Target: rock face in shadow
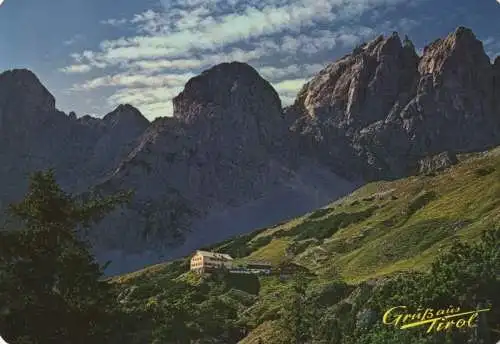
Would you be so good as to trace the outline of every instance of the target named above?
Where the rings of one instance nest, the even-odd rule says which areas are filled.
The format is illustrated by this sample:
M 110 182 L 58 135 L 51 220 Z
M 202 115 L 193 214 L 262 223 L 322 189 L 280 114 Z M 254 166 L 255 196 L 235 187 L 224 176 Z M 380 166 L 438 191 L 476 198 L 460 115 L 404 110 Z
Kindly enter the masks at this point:
M 27 70 L 12 70 L 0 74 L 0 158 L 3 163 L 0 166 L 0 209 L 22 196 L 26 190 L 29 174 L 37 170 L 53 168 L 56 172 L 59 182 L 65 187 L 75 191 L 83 191 L 110 173 L 114 165 L 128 154 L 134 145 L 134 142 L 150 124 L 136 109 L 128 105 L 120 107 L 102 119 L 85 116 L 77 119 L 74 114 L 69 116 L 56 109 L 54 98 L 33 73 Z
M 292 106 L 283 109 L 277 91 L 248 64 L 236 62 L 219 64 L 190 79 L 181 93 L 173 99 L 174 115 L 149 122 L 131 105 L 121 105 L 101 119 L 58 111 L 53 97 L 32 72 L 25 70 L 13 70 L 0 74 L 0 160 L 0 209 L 21 197 L 26 189 L 28 175 L 35 170 L 54 168 L 59 182 L 66 190 L 78 193 L 93 188 L 105 193 L 127 189 L 136 191 L 131 204 L 107 217 L 91 235 L 94 250 L 101 261 L 112 258 L 109 273 L 120 273 L 151 263 L 184 255 L 199 247 L 284 220 L 318 208 L 353 190 L 367 181 L 405 176 L 412 173 L 433 173 L 456 163 L 456 153 L 484 150 L 500 142 L 500 58 L 491 64 L 481 44 L 470 30 L 461 27 L 445 38 L 434 41 L 418 56 L 411 41 L 395 33 L 388 37 L 381 36 L 356 48 L 352 53 L 327 66 L 302 88 Z

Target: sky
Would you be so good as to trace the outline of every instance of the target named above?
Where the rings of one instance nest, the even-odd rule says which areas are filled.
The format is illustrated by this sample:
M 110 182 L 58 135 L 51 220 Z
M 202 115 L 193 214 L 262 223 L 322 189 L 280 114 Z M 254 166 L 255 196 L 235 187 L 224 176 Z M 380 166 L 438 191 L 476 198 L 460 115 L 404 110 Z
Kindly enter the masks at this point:
M 445 36 L 459 26 L 470 27 L 483 42 L 486 51 L 492 59 L 500 53 L 500 3 L 494 0 L 207 0 L 5 0 L 0 7 L 0 71 L 16 68 L 27 68 L 33 71 L 56 98 L 58 108 L 66 112 L 75 111 L 79 117 L 88 114 L 101 117 L 123 103 L 134 105 L 150 120 L 172 114 L 171 99 L 177 95 L 190 78 L 218 63 L 234 61 L 247 62 L 276 88 L 284 105 L 291 104 L 302 85 L 323 67 L 350 52 L 356 46 L 381 34 L 387 35 L 397 30 L 402 38 L 407 34 L 419 51 L 436 39 Z

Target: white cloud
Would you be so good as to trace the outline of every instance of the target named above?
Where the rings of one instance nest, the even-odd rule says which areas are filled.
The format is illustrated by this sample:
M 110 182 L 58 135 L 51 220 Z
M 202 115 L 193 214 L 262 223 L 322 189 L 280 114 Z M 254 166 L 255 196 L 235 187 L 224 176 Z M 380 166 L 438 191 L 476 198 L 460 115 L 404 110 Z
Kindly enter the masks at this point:
M 175 8 L 163 13 L 155 12 L 151 10 L 136 15 L 129 22 L 137 25 L 139 32 L 144 34 L 131 37 L 124 37 L 114 40 L 102 42 L 100 51 L 95 52 L 95 60 L 108 65 L 115 65 L 120 63 L 139 59 L 174 58 L 185 56 L 195 51 L 212 51 L 244 41 L 248 41 L 287 31 L 291 32 L 311 26 L 318 22 L 335 22 L 354 18 L 370 8 L 387 3 L 402 2 L 404 0 L 352 0 L 348 2 L 341 0 L 319 0 L 311 2 L 305 0 L 273 1 L 268 0 L 260 8 L 249 5 L 237 13 L 230 13 L 214 17 L 206 5 L 190 10 Z M 327 37 L 324 33 L 315 38 L 312 47 L 327 44 L 326 48 L 333 46 L 326 41 Z M 345 36 L 337 35 L 337 39 L 346 44 L 351 44 L 356 39 L 353 34 Z M 296 37 L 288 36 L 282 46 L 293 51 Z M 325 31 L 334 36 L 334 31 Z M 301 40 L 308 36 L 301 35 Z
M 72 91 L 91 91 L 105 87 L 118 89 L 107 100 L 108 106 L 115 107 L 118 105 L 127 103 L 136 106 L 150 120 L 160 116 L 171 116 L 173 111 L 171 103 L 171 99 L 180 93 L 185 83 L 195 75 L 191 73 L 179 74 L 161 74 L 157 75 L 135 74 L 128 72 L 91 79 L 80 85 L 74 85 Z
M 273 84 L 274 88 L 279 92 L 286 93 L 291 93 L 296 94 L 300 89 L 307 81 L 307 79 L 292 79 L 288 80 L 285 80 L 278 83 Z
M 401 18 L 399 21 L 398 25 L 400 29 L 401 29 L 406 33 L 410 31 L 414 28 L 420 25 L 420 22 L 413 19 L 407 18 Z
M 91 90 L 104 87 L 125 87 L 129 88 L 144 87 L 155 87 L 162 91 L 160 88 L 178 87 L 185 84 L 187 80 L 196 75 L 191 73 L 181 74 L 162 74 L 158 75 L 136 74 L 126 72 L 118 74 L 91 79 L 80 85 L 75 85 L 73 90 Z
M 483 40 L 482 41 L 484 46 L 489 46 L 495 43 L 495 41 L 496 41 L 494 37 L 488 37 Z
M 140 69 L 146 71 L 150 70 L 159 71 L 166 69 L 175 70 L 182 70 L 197 69 L 225 62 L 237 61 L 242 62 L 251 62 L 267 55 L 267 51 L 263 49 L 244 50 L 239 48 L 235 48 L 225 53 L 203 55 L 199 58 L 173 59 L 138 60 L 138 61 L 129 62 L 128 67 L 132 69 Z
M 69 46 L 74 44 L 79 41 L 83 39 L 85 37 L 82 35 L 78 34 L 73 37 L 63 42 L 63 44 Z
M 281 67 L 270 66 L 266 66 L 258 68 L 257 69 L 262 76 L 266 79 L 274 81 L 292 77 L 300 78 L 304 78 L 309 77 L 315 74 L 325 67 L 323 64 L 306 64 L 302 65 L 294 64 L 289 65 Z
M 396 21 L 390 20 L 386 20 L 381 23 L 378 27 L 379 31 L 389 33 L 394 31 L 407 34 L 408 33 L 420 25 L 426 25 L 421 22 L 410 18 L 403 17 Z
M 292 75 L 296 75 L 300 73 L 301 72 L 301 68 L 297 64 L 293 64 L 282 68 L 277 67 L 265 66 L 267 67 L 258 68 L 259 73 L 265 78 L 268 79 L 280 79 L 287 76 Z
M 182 87 L 175 87 L 168 89 L 161 89 L 154 87 L 147 87 L 145 88 L 129 88 L 121 89 L 111 96 L 108 100 L 108 105 L 115 107 L 118 105 L 127 103 L 132 104 L 140 109 L 143 114 L 150 120 L 160 116 L 171 116 L 173 113 L 173 109 L 171 99 L 177 95 L 182 89 Z
M 83 64 L 74 64 L 76 65 L 72 65 L 65 67 L 64 67 L 59 70 L 67 74 L 73 74 L 86 73 L 88 72 L 93 68 L 89 65 Z
M 312 56 L 340 47 L 351 47 L 374 36 L 376 29 L 353 24 L 361 14 L 377 9 L 381 6 L 389 6 L 406 2 L 402 0 L 281 0 L 183 0 L 161 0 L 164 11 L 147 10 L 128 19 L 107 19 L 102 24 L 117 26 L 125 25 L 136 30 L 136 35 L 102 41 L 95 49 L 72 54 L 73 64 L 60 70 L 66 73 L 84 73 L 93 68 L 107 70 L 113 67 L 113 74 L 87 80 L 80 85 L 74 85 L 73 90 L 84 91 L 105 87 L 117 89 L 109 99 L 109 103 L 115 105 L 121 102 L 129 102 L 141 109 L 150 118 L 171 113 L 170 99 L 179 91 L 187 80 L 202 69 L 222 62 L 237 61 L 252 63 L 275 86 L 285 104 L 290 103 L 305 80 L 323 68 L 323 64 L 305 62 L 297 57 L 301 54 Z M 399 26 L 409 27 L 414 24 L 411 19 L 400 19 Z M 328 24 L 326 29 L 318 29 L 315 24 Z M 286 61 L 286 65 L 275 67 L 276 61 Z
M 125 24 L 129 21 L 126 19 L 109 19 L 101 21 L 101 24 L 105 25 L 116 26 L 120 26 Z
M 273 87 L 276 89 L 280 96 L 281 101 L 283 106 L 291 105 L 295 101 L 297 93 L 301 90 L 303 86 L 311 77 L 306 78 L 288 79 L 275 83 L 273 83 Z
M 372 38 L 375 34 L 375 30 L 368 27 L 361 26 L 351 28 L 341 27 L 334 30 L 316 30 L 312 33 L 308 35 L 302 34 L 296 36 L 286 35 L 274 40 L 264 40 L 257 43 L 260 48 L 267 49 L 276 53 L 283 53 L 292 54 L 303 53 L 307 55 L 315 55 L 322 51 L 326 51 L 331 50 L 337 47 L 350 48 L 367 39 Z
M 134 18 L 130 21 L 133 23 L 138 23 L 147 22 L 158 19 L 160 17 L 159 13 L 155 12 L 151 10 L 148 10 L 144 12 L 139 14 L 134 15 Z
M 84 60 L 83 59 L 81 55 L 81 54 L 76 53 L 73 53 L 69 56 L 74 60 L 76 60 L 74 61 L 80 63 Z
M 500 40 L 496 39 L 493 37 L 488 37 L 482 40 L 485 51 L 492 61 L 494 61 L 497 56 L 500 56 Z

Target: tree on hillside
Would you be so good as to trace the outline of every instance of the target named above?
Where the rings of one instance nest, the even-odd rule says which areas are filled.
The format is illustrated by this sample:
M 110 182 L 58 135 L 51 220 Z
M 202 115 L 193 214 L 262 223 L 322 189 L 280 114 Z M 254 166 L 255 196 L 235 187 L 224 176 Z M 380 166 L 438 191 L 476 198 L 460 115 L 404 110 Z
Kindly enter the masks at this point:
M 53 171 L 34 173 L 31 177 L 28 191 L 23 200 L 10 206 L 9 212 L 21 222 L 21 229 L 10 231 L 0 231 L 0 332 L 8 342 L 17 342 L 21 338 L 26 342 L 43 344 L 48 343 L 80 343 L 103 342 L 107 335 L 111 307 L 114 300 L 109 284 L 102 280 L 102 270 L 89 252 L 88 243 L 80 238 L 81 230 L 97 222 L 117 206 L 126 202 L 130 197 L 130 193 L 121 193 L 108 197 L 89 194 L 80 198 L 67 194 L 57 185 Z
M 301 272 L 295 274 L 292 284 L 292 290 L 283 307 L 279 324 L 282 335 L 280 339 L 282 344 L 297 344 L 306 343 L 310 338 L 312 322 L 315 320 L 312 317 L 311 309 L 306 296 L 306 291 L 308 282 L 305 273 Z

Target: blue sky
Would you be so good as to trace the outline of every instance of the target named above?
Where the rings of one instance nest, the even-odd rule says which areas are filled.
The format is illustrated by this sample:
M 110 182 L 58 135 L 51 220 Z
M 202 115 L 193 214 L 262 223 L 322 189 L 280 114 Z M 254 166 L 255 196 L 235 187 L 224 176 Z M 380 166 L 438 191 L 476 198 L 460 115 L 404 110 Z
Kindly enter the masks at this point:
M 484 41 L 485 49 L 492 58 L 500 53 L 500 4 L 495 0 L 299 0 L 26 0 L 6 0 L 0 7 L 0 70 L 16 68 L 28 68 L 35 72 L 57 99 L 57 106 L 65 112 L 74 111 L 80 116 L 87 114 L 102 116 L 121 103 L 129 103 L 137 107 L 150 119 L 171 114 L 171 98 L 180 92 L 188 79 L 215 64 L 235 60 L 247 62 L 256 68 L 278 91 L 284 104 L 290 104 L 303 83 L 327 64 L 349 52 L 353 47 L 378 35 L 398 31 L 402 37 L 407 34 L 419 50 L 435 39 L 446 35 L 460 25 L 472 28 L 478 37 Z

